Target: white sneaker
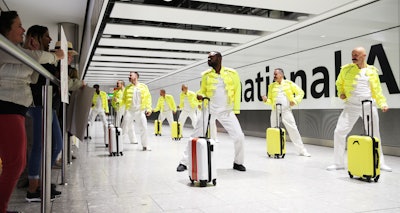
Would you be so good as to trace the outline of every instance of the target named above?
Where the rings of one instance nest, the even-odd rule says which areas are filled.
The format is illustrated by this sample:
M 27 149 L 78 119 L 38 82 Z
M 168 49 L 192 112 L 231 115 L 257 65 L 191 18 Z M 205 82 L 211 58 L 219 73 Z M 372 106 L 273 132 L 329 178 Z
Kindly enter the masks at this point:
M 136 141 L 132 142 L 130 143 L 132 144 L 138 144 L 138 142 Z
M 382 164 L 380 167 L 381 170 L 384 171 L 388 172 L 392 172 L 392 168 L 391 168 L 385 164 Z
M 329 171 L 338 170 L 344 170 L 344 166 L 342 165 L 338 165 L 334 164 L 330 166 L 329 165 L 326 169 Z
M 311 157 L 311 153 L 310 155 L 307 151 L 300 153 L 300 156 Z
M 152 150 L 151 147 L 147 146 L 149 147 L 144 147 L 143 146 L 142 151 L 151 151 Z

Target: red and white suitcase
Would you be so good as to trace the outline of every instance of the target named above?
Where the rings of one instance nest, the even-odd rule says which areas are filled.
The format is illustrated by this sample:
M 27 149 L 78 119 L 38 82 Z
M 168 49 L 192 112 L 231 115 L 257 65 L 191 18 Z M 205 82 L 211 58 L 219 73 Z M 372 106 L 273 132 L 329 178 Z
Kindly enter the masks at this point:
M 200 187 L 206 187 L 207 183 L 211 182 L 216 186 L 216 171 L 213 154 L 214 154 L 215 142 L 214 140 L 205 138 L 193 138 L 189 141 L 188 152 L 189 156 L 188 163 L 189 178 L 193 184 L 195 180 L 196 181 L 200 182 Z
M 204 187 L 207 186 L 207 183 L 211 182 L 216 186 L 216 172 L 214 156 L 215 146 L 215 140 L 205 137 L 197 137 L 195 138 L 191 138 L 188 142 L 188 151 L 187 149 L 188 157 L 188 166 L 189 178 L 193 185 L 195 181 L 200 182 L 200 187 Z M 202 129 L 208 129 L 211 115 L 209 114 L 208 118 L 207 127 Z M 206 130 L 206 133 L 203 135 L 208 135 Z
M 109 156 L 118 156 L 123 155 L 123 148 L 122 133 L 122 129 L 111 124 L 110 126 L 109 124 L 109 135 L 108 133 L 109 139 L 109 147 L 108 145 L 109 151 Z

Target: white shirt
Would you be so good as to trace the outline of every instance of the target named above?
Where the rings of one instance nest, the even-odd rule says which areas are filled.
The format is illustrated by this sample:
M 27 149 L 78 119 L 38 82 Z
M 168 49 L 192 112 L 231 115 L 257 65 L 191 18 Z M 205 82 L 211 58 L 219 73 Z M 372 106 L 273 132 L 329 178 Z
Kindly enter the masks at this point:
M 370 86 L 369 82 L 369 78 L 366 74 L 366 68 L 362 68 L 360 72 L 357 81 L 357 83 L 353 91 L 352 90 L 352 94 L 348 101 L 351 103 L 357 104 L 361 104 L 361 101 L 366 99 L 370 100 L 372 99 Z
M 99 111 L 103 110 L 101 97 L 102 96 L 98 95 L 95 107 L 96 110 Z
M 227 93 L 225 87 L 225 83 L 224 83 L 222 78 L 219 76 L 217 79 L 218 81 L 216 85 L 216 89 L 214 93 L 213 97 L 210 98 L 210 108 L 211 114 L 217 114 L 222 112 L 231 111 L 233 110 L 233 106 L 228 104 L 228 98 Z
M 134 86 L 133 91 L 132 104 L 131 111 L 138 111 L 140 110 L 141 102 L 141 98 L 140 89 L 137 88 L 139 87 Z
M 171 111 L 171 110 L 168 104 L 166 99 L 164 97 L 164 107 L 163 112 Z
M 183 106 L 183 110 L 191 112 L 192 111 L 194 111 L 194 108 L 191 108 L 191 106 L 188 99 L 188 96 L 186 96 L 184 97 Z
M 282 104 L 282 110 L 288 109 L 290 108 L 290 104 L 286 95 L 284 91 L 283 92 L 283 87 L 284 86 L 280 85 L 278 87 L 279 90 L 277 95 L 275 103 L 276 102 L 278 104 Z

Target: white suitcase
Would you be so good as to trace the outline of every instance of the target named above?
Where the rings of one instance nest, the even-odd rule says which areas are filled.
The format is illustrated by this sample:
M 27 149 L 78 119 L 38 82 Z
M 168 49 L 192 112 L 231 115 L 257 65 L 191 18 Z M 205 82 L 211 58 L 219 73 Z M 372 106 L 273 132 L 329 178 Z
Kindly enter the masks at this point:
M 205 187 L 209 181 L 216 185 L 216 171 L 214 157 L 215 142 L 213 139 L 201 138 L 191 138 L 188 143 L 188 167 L 189 177 L 192 183 L 196 181 L 200 182 L 200 187 Z
M 109 135 L 108 131 L 109 133 L 108 127 L 103 125 L 104 131 L 104 141 L 105 147 L 108 147 L 109 145 Z
M 115 125 L 110 124 L 108 130 L 109 144 L 108 149 L 109 147 L 109 156 L 118 156 L 123 155 L 123 149 L 122 132 L 122 128 L 118 127 L 113 126 Z

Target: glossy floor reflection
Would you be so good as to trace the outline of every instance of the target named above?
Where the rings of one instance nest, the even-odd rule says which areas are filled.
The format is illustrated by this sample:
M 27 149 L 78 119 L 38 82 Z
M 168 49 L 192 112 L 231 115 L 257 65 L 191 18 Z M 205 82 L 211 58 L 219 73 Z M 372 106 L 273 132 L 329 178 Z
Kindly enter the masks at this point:
M 78 157 L 67 169 L 68 186 L 57 186 L 63 195 L 52 203 L 52 212 L 100 213 L 167 212 L 312 212 L 400 212 L 400 157 L 385 156 L 387 164 L 393 168 L 393 173 L 382 172 L 378 183 L 368 183 L 349 178 L 346 170 L 328 172 L 324 169 L 332 162 L 333 148 L 305 145 L 313 157 L 303 157 L 296 154 L 292 143 L 287 143 L 287 153 L 284 159 L 273 159 L 266 157 L 265 138 L 246 137 L 245 158 L 246 173 L 232 170 L 233 152 L 233 144 L 227 134 L 219 132 L 218 137 L 221 142 L 217 144 L 217 185 L 200 188 L 190 184 L 187 171 L 179 173 L 175 171 L 187 141 L 187 136 L 180 141 L 171 141 L 170 128 L 164 124 L 162 136 L 150 136 L 152 151 L 142 151 L 140 144 L 125 144 L 124 157 L 109 157 L 104 145 L 101 125 L 97 124 L 94 139 L 82 142 L 74 154 Z M 9 209 L 27 212 L 40 212 L 40 203 L 27 203 L 25 199 L 26 189 L 15 189 Z M 53 182 L 60 181 L 60 170 L 52 170 Z M 184 128 L 184 137 L 190 134 L 191 128 Z M 153 123 L 148 123 L 149 132 L 153 133 Z

